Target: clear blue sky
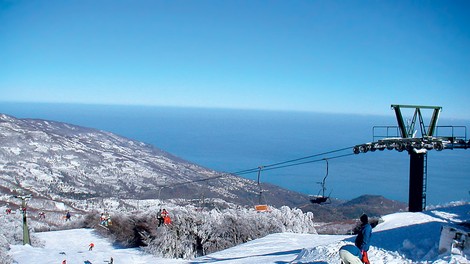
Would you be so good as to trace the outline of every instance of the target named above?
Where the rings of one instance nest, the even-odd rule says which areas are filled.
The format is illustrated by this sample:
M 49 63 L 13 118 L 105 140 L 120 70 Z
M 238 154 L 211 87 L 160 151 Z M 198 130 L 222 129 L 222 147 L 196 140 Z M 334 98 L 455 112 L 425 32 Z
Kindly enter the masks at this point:
M 0 0 L 0 101 L 183 106 L 312 111 L 371 114 L 392 114 L 390 104 L 438 105 L 443 107 L 442 116 L 470 119 L 470 1 L 250 1 L 106 1 L 32 1 Z

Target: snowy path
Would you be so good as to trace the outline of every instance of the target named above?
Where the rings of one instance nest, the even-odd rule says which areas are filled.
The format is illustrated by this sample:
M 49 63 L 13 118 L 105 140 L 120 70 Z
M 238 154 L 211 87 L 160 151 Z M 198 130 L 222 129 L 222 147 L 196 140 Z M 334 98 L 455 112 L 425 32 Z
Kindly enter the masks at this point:
M 187 263 L 187 261 L 172 259 L 167 259 L 157 258 L 151 255 L 143 253 L 141 250 L 116 248 L 107 239 L 100 236 L 91 229 L 75 229 L 71 230 L 37 233 L 35 235 L 45 242 L 45 248 L 17 245 L 11 245 L 10 254 L 18 264 L 60 264 L 64 259 L 67 260 L 67 264 L 82 264 L 87 260 L 94 264 L 99 263 L 107 263 L 112 256 L 115 264 L 119 264 L 123 263 L 128 264 L 168 263 L 172 264 Z M 91 252 L 88 245 L 93 242 L 95 246 Z
M 266 263 L 288 263 L 294 260 L 304 248 L 309 248 L 336 243 L 351 236 L 326 235 L 296 234 L 292 233 L 277 233 L 231 248 L 199 258 L 190 263 L 213 263 L 211 262 L 236 264 L 239 263 L 255 263 L 259 264 Z
M 44 248 L 18 245 L 11 245 L 10 254 L 18 264 L 60 264 L 65 259 L 68 264 L 82 264 L 87 260 L 94 264 L 99 263 L 107 263 L 112 256 L 115 264 L 137 264 L 160 263 L 178 264 L 189 263 L 211 263 L 215 262 L 226 263 L 288 263 L 295 259 L 303 249 L 339 242 L 350 236 L 337 236 L 283 233 L 274 234 L 225 250 L 218 252 L 190 261 L 178 259 L 168 259 L 158 258 L 144 253 L 137 249 L 124 249 L 113 247 L 109 240 L 100 236 L 90 229 L 77 229 L 70 230 L 36 233 L 36 236 L 46 243 Z M 88 251 L 88 245 L 93 242 L 95 246 L 92 251 Z

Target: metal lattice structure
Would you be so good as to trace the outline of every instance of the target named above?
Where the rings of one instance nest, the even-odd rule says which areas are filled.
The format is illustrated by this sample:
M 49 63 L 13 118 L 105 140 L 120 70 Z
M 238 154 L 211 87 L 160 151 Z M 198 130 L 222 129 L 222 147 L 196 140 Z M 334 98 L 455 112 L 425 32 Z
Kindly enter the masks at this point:
M 23 245 L 29 244 L 30 246 L 31 244 L 29 230 L 27 223 L 27 201 L 31 199 L 33 197 L 30 195 L 17 195 L 12 197 L 16 198 L 21 199 L 22 202 L 21 209 L 23 217 Z
M 398 126 L 375 126 L 373 129 L 373 142 L 357 145 L 352 149 L 355 154 L 365 153 L 369 151 L 373 152 L 377 150 L 382 151 L 386 149 L 402 152 L 406 150 L 410 156 L 410 175 L 409 198 L 409 212 L 420 212 L 425 209 L 426 205 L 427 175 L 427 152 L 431 150 L 441 151 L 445 149 L 465 149 L 470 148 L 470 140 L 467 140 L 467 130 L 465 126 L 437 126 L 438 120 L 442 107 L 435 106 L 395 105 L 390 105 L 396 116 Z M 407 122 L 403 119 L 402 110 L 408 108 L 414 109 L 413 117 Z M 428 125 L 426 125 L 422 114 L 422 110 L 432 110 L 433 112 Z M 419 123 L 419 130 L 416 128 Z

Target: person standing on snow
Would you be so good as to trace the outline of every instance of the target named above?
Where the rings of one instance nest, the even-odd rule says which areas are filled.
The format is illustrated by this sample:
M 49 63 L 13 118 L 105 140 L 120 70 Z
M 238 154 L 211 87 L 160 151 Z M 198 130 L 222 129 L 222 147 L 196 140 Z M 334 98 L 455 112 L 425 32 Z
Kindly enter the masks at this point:
M 343 264 L 362 264 L 362 254 L 360 249 L 354 245 L 350 244 L 341 247 L 339 251 L 339 255 Z
M 89 251 L 92 251 L 94 247 L 94 243 L 90 243 L 89 247 Z
M 369 250 L 370 245 L 370 241 L 372 233 L 372 228 L 368 221 L 368 217 L 366 214 L 362 214 L 360 218 L 361 223 L 360 230 L 355 240 L 355 246 L 360 249 L 362 256 L 362 262 L 366 264 L 370 264 L 368 257 L 367 251 Z
M 43 211 L 42 210 L 39 214 L 39 218 L 41 219 L 45 219 L 45 212 Z
M 164 220 L 162 215 L 162 211 L 161 208 L 157 214 L 158 226 L 159 228 L 164 222 Z

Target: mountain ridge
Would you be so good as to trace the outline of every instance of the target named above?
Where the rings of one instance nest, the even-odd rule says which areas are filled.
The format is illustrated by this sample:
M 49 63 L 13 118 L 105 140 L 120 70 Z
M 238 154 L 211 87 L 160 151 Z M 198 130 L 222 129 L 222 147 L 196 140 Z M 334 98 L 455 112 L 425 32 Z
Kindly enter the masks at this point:
M 2 158 L 0 171 L 5 175 L 10 175 L 9 179 L 5 177 L 0 178 L 13 187 L 20 189 L 24 186 L 31 187 L 30 191 L 43 194 L 51 191 L 44 187 L 53 188 L 52 192 L 60 196 L 82 198 L 97 196 L 107 196 L 119 194 L 127 198 L 167 198 L 177 194 L 182 198 L 197 198 L 202 195 L 211 196 L 218 196 L 232 202 L 248 204 L 250 196 L 257 196 L 259 189 L 253 181 L 243 178 L 210 170 L 183 160 L 151 145 L 118 136 L 109 132 L 57 122 L 37 119 L 18 119 L 5 115 L 0 115 L 1 138 L 0 157 Z M 200 194 L 192 197 L 188 192 Z M 262 188 L 273 189 L 271 185 Z M 248 195 L 241 195 L 245 191 Z
M 228 202 L 245 206 L 252 206 L 258 203 L 260 190 L 256 182 L 248 179 L 212 170 L 193 164 L 151 145 L 103 131 L 60 122 L 38 119 L 20 119 L 0 113 L 0 187 L 0 193 L 11 195 L 22 193 L 31 193 L 36 197 L 57 201 L 111 197 L 123 199 L 162 199 L 178 198 L 203 201 L 212 198 L 222 199 Z M 268 183 L 262 183 L 262 198 L 271 205 L 278 207 L 284 205 L 300 208 L 305 211 L 312 211 L 322 220 L 332 220 L 348 218 L 337 207 L 338 201 L 329 207 L 311 204 L 307 195 L 288 190 Z M 386 208 L 383 212 L 391 212 Z

